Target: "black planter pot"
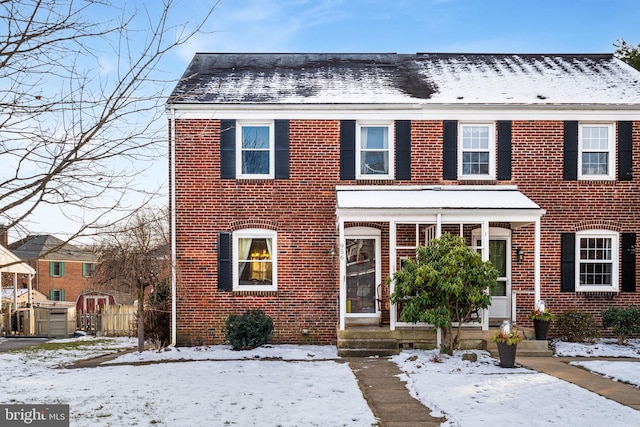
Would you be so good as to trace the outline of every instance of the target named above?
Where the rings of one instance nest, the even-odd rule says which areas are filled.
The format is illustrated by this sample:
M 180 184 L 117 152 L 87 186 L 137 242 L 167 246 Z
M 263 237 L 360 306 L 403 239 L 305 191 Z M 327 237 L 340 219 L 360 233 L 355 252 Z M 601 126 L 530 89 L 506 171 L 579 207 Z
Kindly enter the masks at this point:
M 500 366 L 504 368 L 515 368 L 515 360 L 516 356 L 517 344 L 509 345 L 499 342 L 495 344 L 497 344 L 500 362 Z
M 535 321 L 534 319 L 534 326 L 535 330 L 536 340 L 547 340 L 550 323 L 550 321 L 545 321 L 536 319 Z

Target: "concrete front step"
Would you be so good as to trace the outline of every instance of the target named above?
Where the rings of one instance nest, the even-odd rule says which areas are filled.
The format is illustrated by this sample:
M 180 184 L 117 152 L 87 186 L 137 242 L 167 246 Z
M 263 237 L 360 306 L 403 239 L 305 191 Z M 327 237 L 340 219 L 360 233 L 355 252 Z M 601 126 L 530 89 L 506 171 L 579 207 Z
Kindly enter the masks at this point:
M 382 357 L 398 355 L 400 352 L 398 348 L 393 349 L 385 348 L 338 348 L 337 352 L 339 357 L 376 357 L 374 356 Z
M 519 357 L 548 357 L 553 356 L 553 352 L 549 348 L 548 341 L 544 340 L 525 340 L 519 343 L 518 343 L 516 352 Z M 486 346 L 486 349 L 493 357 L 498 358 L 498 351 L 496 343 L 489 341 Z

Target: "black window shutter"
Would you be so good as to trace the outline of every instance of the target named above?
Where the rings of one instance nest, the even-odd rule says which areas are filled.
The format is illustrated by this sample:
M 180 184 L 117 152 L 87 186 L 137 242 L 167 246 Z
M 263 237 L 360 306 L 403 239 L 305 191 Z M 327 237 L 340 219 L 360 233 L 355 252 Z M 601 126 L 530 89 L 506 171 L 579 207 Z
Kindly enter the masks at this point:
M 561 292 L 575 292 L 575 233 L 561 233 Z
M 227 232 L 218 232 L 218 289 L 224 291 L 231 291 L 233 287 L 232 280 L 232 264 L 231 237 L 231 233 Z
M 620 121 L 618 124 L 618 180 L 623 181 L 632 181 L 632 121 Z
M 289 179 L 289 120 L 275 120 L 274 124 L 275 138 L 275 179 Z
M 578 172 L 578 121 L 564 121 L 564 163 L 563 176 L 564 180 L 577 180 Z
M 457 179 L 457 145 L 458 121 L 444 121 L 443 138 L 443 179 L 448 180 L 453 180 Z
M 236 131 L 235 120 L 221 120 L 220 125 L 221 162 L 220 169 L 222 179 L 235 179 L 236 175 L 236 162 L 235 155 Z
M 497 149 L 498 153 L 497 176 L 497 180 L 511 180 L 512 176 L 511 164 L 512 158 L 512 121 L 498 121 L 498 128 Z
M 355 140 L 356 124 L 355 120 L 342 120 L 340 123 L 340 180 L 355 180 L 355 167 L 356 169 L 355 160 Z
M 622 264 L 621 279 L 621 290 L 624 292 L 636 292 L 636 254 L 635 250 L 636 244 L 636 233 L 622 233 L 622 245 L 621 258 Z
M 395 124 L 395 146 L 396 168 L 395 175 L 396 173 L 396 180 L 411 180 L 411 121 L 407 120 L 398 120 Z

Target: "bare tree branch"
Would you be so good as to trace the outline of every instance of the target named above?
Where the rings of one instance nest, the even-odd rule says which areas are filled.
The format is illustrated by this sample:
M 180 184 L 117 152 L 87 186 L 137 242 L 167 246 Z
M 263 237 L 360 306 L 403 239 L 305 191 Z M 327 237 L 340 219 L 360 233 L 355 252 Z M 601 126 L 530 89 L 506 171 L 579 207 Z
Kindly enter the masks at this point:
M 143 2 L 116 6 L 107 1 L 89 0 L 18 0 L 0 2 L 0 161 L 3 166 L 0 176 L 0 223 L 25 235 L 43 207 L 57 207 L 77 223 L 77 228 L 64 242 L 86 235 L 94 235 L 112 224 L 127 218 L 139 207 L 150 202 L 160 190 L 144 188 L 137 179 L 166 151 L 164 108 L 167 90 L 173 82 L 162 77 L 161 63 L 167 54 L 200 32 L 219 2 L 214 2 L 195 23 L 179 23 L 174 16 L 181 5 L 174 0 L 155 1 L 153 10 Z

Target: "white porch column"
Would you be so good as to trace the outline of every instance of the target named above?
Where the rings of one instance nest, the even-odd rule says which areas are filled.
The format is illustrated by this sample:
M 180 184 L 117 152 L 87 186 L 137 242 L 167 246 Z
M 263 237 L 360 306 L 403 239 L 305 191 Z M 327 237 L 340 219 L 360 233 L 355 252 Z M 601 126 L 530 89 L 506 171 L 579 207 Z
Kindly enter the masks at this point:
M 32 280 L 33 276 L 30 274 L 28 274 L 28 306 L 31 307 L 33 302 L 32 299 Z
M 489 222 L 486 220 L 484 220 L 481 225 L 481 242 L 482 246 L 481 250 L 482 260 L 485 261 L 489 261 Z M 482 330 L 484 331 L 488 330 L 489 326 L 489 310 L 485 308 L 482 312 Z
M 535 222 L 534 245 L 534 296 L 535 294 L 534 303 L 534 307 L 536 307 L 541 297 L 540 281 L 541 269 L 540 261 L 541 243 L 541 222 L 539 218 Z
M 441 212 L 440 214 L 439 212 L 436 216 L 436 233 L 435 237 L 438 238 L 442 237 L 441 236 L 442 216 Z
M 340 277 L 339 296 L 339 330 L 345 330 L 345 317 L 347 302 L 346 277 L 346 261 L 345 263 L 346 254 L 344 228 L 344 221 L 341 219 L 338 220 L 339 244 L 339 261 L 340 265 L 339 270 Z
M 395 221 L 391 220 L 389 222 L 389 267 L 390 277 L 393 277 L 393 275 L 396 271 L 397 263 L 397 252 L 396 248 L 397 244 L 396 239 L 397 239 L 396 232 L 396 225 Z M 396 326 L 397 312 L 397 306 L 390 303 L 390 330 L 394 331 Z M 392 280 L 390 283 L 390 294 L 394 293 L 395 287 L 395 281 Z
M 17 310 L 18 306 L 17 295 L 17 273 L 13 273 L 13 309 L 14 311 Z

